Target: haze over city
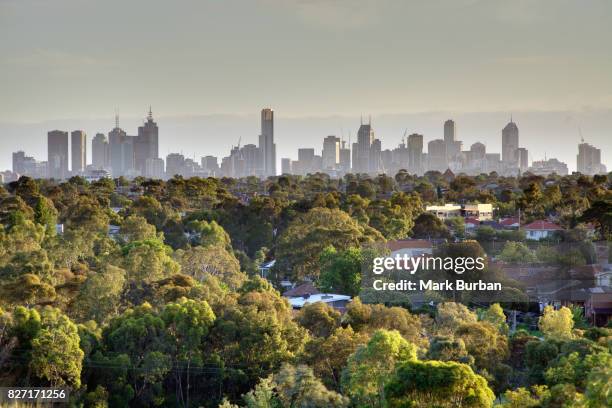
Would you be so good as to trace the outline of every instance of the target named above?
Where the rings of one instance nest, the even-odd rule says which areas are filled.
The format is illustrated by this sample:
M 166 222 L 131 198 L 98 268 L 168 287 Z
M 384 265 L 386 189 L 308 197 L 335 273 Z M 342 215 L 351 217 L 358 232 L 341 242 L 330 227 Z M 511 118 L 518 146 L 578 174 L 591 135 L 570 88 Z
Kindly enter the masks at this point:
M 355 139 L 360 115 L 372 115 L 373 126 L 385 149 L 398 145 L 404 132 L 424 134 L 425 142 L 442 137 L 442 122 L 452 117 L 457 125 L 457 136 L 467 147 L 478 140 L 486 145 L 488 151 L 501 151 L 500 133 L 512 114 L 521 131 L 521 144 L 528 149 L 532 161 L 554 156 L 576 170 L 576 146 L 581 137 L 602 150 L 602 162 L 609 165 L 612 151 L 612 53 L 609 49 L 612 31 L 608 24 L 612 5 L 604 1 L 571 2 L 567 1 L 515 2 L 462 0 L 458 1 L 304 1 L 202 2 L 186 1 L 183 8 L 157 1 L 118 2 L 6 0 L 0 3 L 0 36 L 13 39 L 0 43 L 0 88 L 4 96 L 0 101 L 0 169 L 10 168 L 10 152 L 22 149 L 41 160 L 46 156 L 45 133 L 53 129 L 82 129 L 91 137 L 99 132 L 107 133 L 114 127 L 114 111 L 119 109 L 122 127 L 129 132 L 140 124 L 151 104 L 160 128 L 160 155 L 182 151 L 186 156 L 223 155 L 242 137 L 242 143 L 257 143 L 260 107 L 272 106 L 276 113 L 275 141 L 280 169 L 280 157 L 296 158 L 297 147 L 317 147 L 326 135 Z

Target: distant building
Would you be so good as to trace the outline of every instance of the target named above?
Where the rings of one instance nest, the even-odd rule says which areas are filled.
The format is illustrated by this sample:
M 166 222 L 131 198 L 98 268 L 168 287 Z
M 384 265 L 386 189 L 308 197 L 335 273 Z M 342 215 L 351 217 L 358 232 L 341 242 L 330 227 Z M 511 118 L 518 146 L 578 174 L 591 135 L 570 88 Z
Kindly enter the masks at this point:
M 357 134 L 357 142 L 353 146 L 353 165 L 352 165 L 354 173 L 368 173 L 371 171 L 370 166 L 370 154 L 371 146 L 374 140 L 374 131 L 372 130 L 371 123 L 365 124 L 362 121 Z
M 291 158 L 282 158 L 281 161 L 281 174 L 292 174 Z
M 67 178 L 68 174 L 68 132 L 56 130 L 48 132 L 48 177 L 60 180 Z
M 441 139 L 437 139 L 429 142 L 428 145 L 428 170 L 433 170 L 443 172 L 448 168 L 447 164 L 446 145 L 445 141 Z
M 529 166 L 528 155 L 528 150 L 525 148 L 519 147 L 516 152 L 517 156 L 517 163 L 520 170 L 523 171 L 527 170 Z
M 539 175 L 544 176 L 555 173 L 556 174 L 562 176 L 568 175 L 568 168 L 566 164 L 554 158 L 546 160 L 532 162 L 532 165 L 527 170 L 535 175 Z
M 150 107 L 147 115 L 146 122 L 138 128 L 138 134 L 134 141 L 134 164 L 135 170 L 141 174 L 146 174 L 146 164 L 149 159 L 159 159 L 159 130 L 157 124 L 153 119 L 152 111 Z
M 347 145 L 345 141 L 341 141 L 341 146 L 339 152 L 339 163 L 338 167 L 340 171 L 344 173 L 348 173 L 351 169 L 351 155 L 350 146 Z
M 109 145 L 108 141 L 106 137 L 103 133 L 97 133 L 92 140 L 92 164 L 95 168 L 100 169 L 106 169 L 110 168 L 109 158 L 110 156 L 109 149 Z
M 322 158 L 322 170 L 335 170 L 340 161 L 340 140 L 337 136 L 330 135 L 325 138 L 323 143 Z
M 601 163 L 601 150 L 587 143 L 584 142 L 578 145 L 577 165 L 577 171 L 586 175 L 593 175 L 607 172 L 606 171 L 606 167 Z
M 261 158 L 263 174 L 264 177 L 272 176 L 276 176 L 276 146 L 274 142 L 274 110 L 266 108 L 261 111 L 261 134 L 259 140 L 259 149 L 261 149 Z
M 205 156 L 201 158 L 201 167 L 206 171 L 212 176 L 218 176 L 220 170 L 217 157 L 209 155 L 210 156 Z
M 183 155 L 178 153 L 171 153 L 166 156 L 166 175 L 170 178 L 174 177 L 175 175 L 179 175 L 183 174 L 185 163 L 185 159 Z
M 86 161 L 86 148 L 87 140 L 86 133 L 81 130 L 76 130 L 71 133 L 71 172 L 75 175 L 82 174 L 85 170 L 87 164 Z
M 408 136 L 408 154 L 409 172 L 415 174 L 419 174 L 419 175 L 423 173 L 423 135 L 417 134 L 416 133 Z
M 25 160 L 26 156 L 24 151 L 20 151 L 16 152 L 12 152 L 12 170 L 13 172 L 21 175 L 25 174 Z
M 503 163 L 512 167 L 518 167 L 518 160 L 517 151 L 519 148 L 519 130 L 516 124 L 512 120 L 502 129 L 502 161 Z
M 164 179 L 165 177 L 164 161 L 160 158 L 147 158 L 145 164 L 145 171 L 144 173 L 145 177 L 156 179 Z

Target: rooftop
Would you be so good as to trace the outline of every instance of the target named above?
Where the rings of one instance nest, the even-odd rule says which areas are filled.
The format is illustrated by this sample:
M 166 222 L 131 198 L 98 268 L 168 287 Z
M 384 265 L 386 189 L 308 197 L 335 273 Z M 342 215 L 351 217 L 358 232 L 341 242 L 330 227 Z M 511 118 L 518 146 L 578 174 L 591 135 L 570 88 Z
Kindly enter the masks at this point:
M 543 220 L 538 220 L 524 226 L 525 231 L 526 230 L 533 230 L 554 231 L 558 231 L 563 230 L 563 228 L 556 224 Z

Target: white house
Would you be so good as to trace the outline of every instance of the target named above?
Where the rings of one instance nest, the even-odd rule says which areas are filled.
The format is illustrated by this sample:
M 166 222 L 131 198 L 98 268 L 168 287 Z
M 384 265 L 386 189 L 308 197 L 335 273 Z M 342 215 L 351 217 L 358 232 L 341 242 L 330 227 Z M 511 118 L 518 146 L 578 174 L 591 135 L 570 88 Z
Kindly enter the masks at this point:
M 526 232 L 526 238 L 530 240 L 536 240 L 538 241 L 542 239 L 550 238 L 556 233 L 563 230 L 563 228 L 556 224 L 543 220 L 538 220 L 524 226 L 523 228 Z
M 315 303 L 320 302 L 326 303 L 331 306 L 337 309 L 344 309 L 351 299 L 351 297 L 346 295 L 334 294 L 321 293 L 317 294 L 308 295 L 293 297 L 289 297 L 288 300 L 291 305 L 293 309 L 300 309 L 306 305 Z

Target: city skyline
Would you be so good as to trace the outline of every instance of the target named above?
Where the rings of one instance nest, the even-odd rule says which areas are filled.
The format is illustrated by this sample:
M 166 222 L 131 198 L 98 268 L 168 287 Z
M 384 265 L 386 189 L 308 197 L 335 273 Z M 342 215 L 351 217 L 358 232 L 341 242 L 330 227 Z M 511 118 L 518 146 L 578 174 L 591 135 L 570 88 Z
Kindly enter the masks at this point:
M 297 160 L 285 157 L 277 157 L 274 136 L 274 109 L 262 108 L 260 119 L 261 131 L 258 145 L 248 143 L 241 145 L 242 136 L 226 156 L 205 155 L 198 160 L 179 153 L 169 153 L 165 160 L 159 156 L 159 130 L 150 106 L 146 117 L 136 136 L 130 136 L 120 125 L 119 115 L 115 115 L 115 126 L 107 135 L 97 132 L 91 143 L 91 165 L 87 161 L 87 134 L 81 130 L 71 131 L 70 153 L 68 149 L 68 131 L 50 130 L 47 137 L 47 162 L 41 162 L 21 151 L 13 152 L 12 175 L 5 173 L 5 178 L 13 179 L 21 174 L 37 177 L 64 178 L 75 175 L 101 176 L 103 170 L 109 176 L 165 178 L 177 174 L 188 176 L 242 177 L 253 175 L 264 178 L 277 175 L 276 162 L 281 161 L 281 173 L 305 174 L 323 171 L 334 177 L 341 177 L 346 173 L 393 174 L 402 169 L 419 175 L 431 170 L 443 172 L 448 169 L 456 173 L 477 174 L 495 171 L 501 175 L 516 175 L 527 171 L 543 175 L 553 173 L 564 175 L 569 173 L 568 165 L 554 157 L 542 160 L 530 160 L 530 151 L 521 145 L 519 129 L 512 116 L 501 132 L 501 153 L 487 150 L 486 144 L 479 142 L 465 144 L 458 136 L 455 121 L 449 118 L 443 122 L 443 138 L 428 140 L 426 152 L 423 134 L 405 132 L 400 143 L 394 147 L 383 146 L 381 138 L 376 135 L 370 115 L 365 123 L 362 115 L 355 143 L 333 135 L 323 137 L 321 150 L 310 147 L 297 148 Z M 581 137 L 576 158 L 577 170 L 585 174 L 605 173 L 607 169 L 602 159 L 601 149 L 588 143 Z

